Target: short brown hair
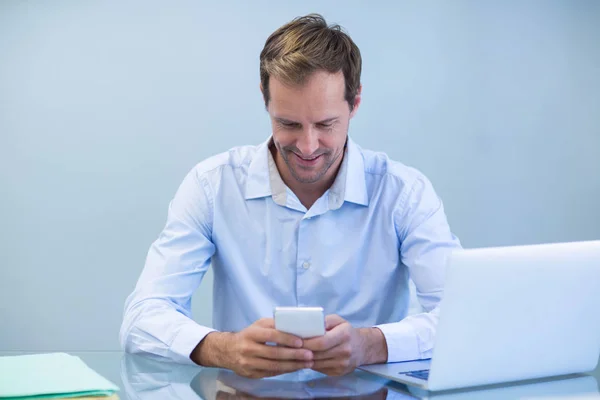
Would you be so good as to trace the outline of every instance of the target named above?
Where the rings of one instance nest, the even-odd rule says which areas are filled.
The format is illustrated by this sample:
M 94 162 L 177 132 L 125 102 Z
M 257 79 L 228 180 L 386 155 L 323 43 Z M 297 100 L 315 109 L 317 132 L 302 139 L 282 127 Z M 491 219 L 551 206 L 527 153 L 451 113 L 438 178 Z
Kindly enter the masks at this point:
M 270 99 L 269 90 L 269 78 L 273 76 L 289 84 L 302 84 L 309 75 L 318 70 L 323 70 L 333 73 L 343 71 L 345 82 L 345 99 L 352 110 L 360 85 L 361 65 L 362 61 L 359 49 L 346 32 L 337 24 L 328 26 L 326 20 L 320 14 L 310 14 L 295 19 L 279 28 L 269 36 L 260 55 L 260 76 L 264 99 L 267 107 Z

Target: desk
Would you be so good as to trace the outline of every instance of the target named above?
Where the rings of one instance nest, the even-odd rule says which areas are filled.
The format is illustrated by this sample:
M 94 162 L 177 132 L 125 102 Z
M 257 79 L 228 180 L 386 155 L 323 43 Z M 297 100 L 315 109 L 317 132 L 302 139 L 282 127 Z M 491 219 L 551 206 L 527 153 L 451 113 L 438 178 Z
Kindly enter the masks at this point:
M 598 384 L 600 380 L 600 367 L 591 374 L 581 375 L 560 379 L 538 380 L 525 384 L 497 385 L 491 388 L 456 391 L 438 394 L 424 392 L 359 371 L 343 377 L 331 378 L 309 370 L 263 380 L 252 380 L 239 377 L 229 371 L 168 363 L 151 357 L 125 354 L 118 352 L 73 352 L 69 354 L 78 355 L 92 368 L 120 387 L 119 398 L 133 400 L 186 399 L 184 400 L 213 399 L 220 400 L 266 398 L 272 399 L 283 398 L 293 399 L 304 398 L 385 399 L 413 399 L 428 398 L 444 400 L 491 399 L 508 399 L 533 398 L 537 400 L 546 398 L 559 399 L 575 398 L 580 399 L 600 399 Z M 14 355 L 19 353 L 5 353 L 0 355 Z

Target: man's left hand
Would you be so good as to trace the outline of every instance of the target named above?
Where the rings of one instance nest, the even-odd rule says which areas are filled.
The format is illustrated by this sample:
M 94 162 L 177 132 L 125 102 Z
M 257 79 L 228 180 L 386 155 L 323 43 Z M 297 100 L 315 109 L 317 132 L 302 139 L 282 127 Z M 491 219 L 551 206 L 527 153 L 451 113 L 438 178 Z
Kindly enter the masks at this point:
M 313 351 L 313 370 L 332 376 L 340 376 L 352 372 L 356 367 L 367 364 L 387 362 L 387 345 L 383 334 L 378 328 L 353 328 L 350 323 L 337 315 L 327 315 L 326 320 L 326 334 L 320 337 L 304 340 L 303 348 Z

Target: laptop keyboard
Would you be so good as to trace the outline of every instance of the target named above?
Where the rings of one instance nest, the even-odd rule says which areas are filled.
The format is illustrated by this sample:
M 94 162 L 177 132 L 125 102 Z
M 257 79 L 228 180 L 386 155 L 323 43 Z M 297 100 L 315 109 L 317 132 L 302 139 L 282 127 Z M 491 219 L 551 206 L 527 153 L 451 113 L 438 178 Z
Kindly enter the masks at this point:
M 429 370 L 421 370 L 417 371 L 414 371 L 403 373 L 404 374 L 411 377 L 418 378 L 416 379 L 428 380 L 429 374 Z

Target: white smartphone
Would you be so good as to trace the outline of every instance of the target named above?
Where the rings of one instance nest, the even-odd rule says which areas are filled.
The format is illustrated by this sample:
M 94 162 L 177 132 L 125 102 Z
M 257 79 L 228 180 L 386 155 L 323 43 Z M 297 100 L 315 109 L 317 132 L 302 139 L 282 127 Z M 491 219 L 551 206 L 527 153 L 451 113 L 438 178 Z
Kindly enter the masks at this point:
M 274 312 L 275 328 L 280 331 L 294 335 L 304 339 L 325 335 L 325 324 L 324 311 L 322 307 L 275 307 Z

